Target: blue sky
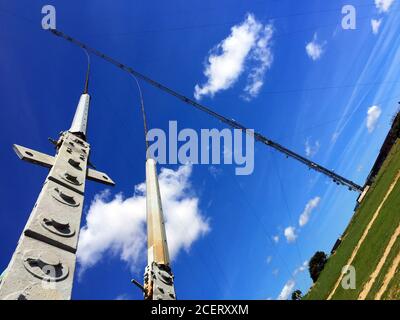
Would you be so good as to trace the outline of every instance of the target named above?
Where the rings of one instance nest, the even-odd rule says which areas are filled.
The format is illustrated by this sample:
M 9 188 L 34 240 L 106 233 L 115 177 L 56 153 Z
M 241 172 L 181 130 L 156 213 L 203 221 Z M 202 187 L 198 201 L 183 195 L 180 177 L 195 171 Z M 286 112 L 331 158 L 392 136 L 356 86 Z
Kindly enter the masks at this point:
M 270 26 L 273 31 L 267 47 L 271 58 L 261 76 L 262 86 L 254 97 L 244 100 L 243 93 L 252 70 L 260 68 L 260 60 L 248 53 L 241 65 L 243 73 L 231 75 L 234 79 L 212 96 L 204 95 L 200 100 L 219 112 L 237 120 L 319 163 L 361 184 L 367 176 L 390 126 L 390 119 L 398 107 L 400 62 L 399 1 L 378 1 L 378 8 L 374 0 L 352 1 L 237 1 L 119 1 L 89 0 L 72 3 L 68 1 L 0 1 L 0 95 L 1 107 L 0 158 L 3 179 L 0 236 L 1 244 L 0 269 L 6 268 L 47 173 L 45 169 L 20 162 L 10 147 L 16 143 L 51 154 L 55 152 L 46 139 L 69 127 L 83 84 L 87 60 L 82 50 L 41 30 L 41 7 L 46 4 L 55 5 L 57 12 L 57 28 L 122 61 L 143 73 L 193 98 L 196 86 L 208 83 L 204 74 L 210 54 L 222 54 L 215 47 L 231 35 L 232 27 L 242 25 L 250 14 L 261 27 Z M 255 149 L 255 170 L 251 176 L 235 176 L 235 166 L 222 165 L 210 170 L 210 165 L 196 165 L 183 175 L 185 189 L 173 194 L 193 201 L 189 210 L 200 227 L 192 238 L 183 240 L 176 234 L 170 236 L 189 242 L 179 245 L 173 261 L 178 299 L 276 299 L 284 289 L 299 288 L 305 292 L 311 283 L 308 274 L 301 267 L 318 249 L 328 252 L 351 218 L 357 194 L 335 185 L 326 178 L 258 143 Z M 144 145 L 137 90 L 131 77 L 98 58 L 93 57 L 90 93 L 92 97 L 88 139 L 92 147 L 92 160 L 99 169 L 108 173 L 118 184 L 103 201 L 106 206 L 120 193 L 121 200 L 132 199 L 134 188 L 144 181 Z M 131 277 L 141 280 L 146 261 L 145 251 L 139 248 L 134 258 L 126 258 L 120 244 L 108 238 L 93 264 L 75 280 L 73 299 L 142 299 L 141 294 L 130 282 Z M 177 120 L 179 128 L 224 128 L 220 123 L 143 83 L 142 87 L 150 127 L 168 129 L 168 120 Z M 341 7 L 350 3 L 356 8 L 357 22 L 355 31 L 341 29 Z M 88 182 L 83 225 L 87 225 L 85 215 L 94 211 L 92 204 L 96 195 L 104 194 L 104 186 Z M 299 218 L 310 201 L 308 222 L 300 227 Z M 284 230 L 293 226 L 296 240 L 288 243 Z M 144 227 L 139 220 L 136 240 L 146 241 L 140 235 Z M 185 211 L 180 201 L 166 207 Z M 171 165 L 169 173 L 177 175 L 180 166 Z M 132 217 L 121 214 L 115 209 L 115 220 Z M 174 219 L 175 230 L 179 230 L 179 219 Z

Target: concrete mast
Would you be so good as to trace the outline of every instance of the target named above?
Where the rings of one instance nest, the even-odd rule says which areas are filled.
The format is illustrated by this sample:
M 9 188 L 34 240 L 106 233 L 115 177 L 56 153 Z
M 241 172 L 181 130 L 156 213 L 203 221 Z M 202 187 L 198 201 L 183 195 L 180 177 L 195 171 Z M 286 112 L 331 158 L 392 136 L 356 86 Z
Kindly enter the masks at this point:
M 147 223 L 148 245 L 148 264 L 145 271 L 144 284 L 145 300 L 176 300 L 174 284 L 174 277 L 170 265 L 170 261 L 162 207 L 160 191 L 157 174 L 156 161 L 149 157 L 146 162 L 146 187 L 147 199 L 146 203 L 147 209 Z
M 20 159 L 49 168 L 50 171 L 46 179 L 41 192 L 20 238 L 16 249 L 0 283 L 0 299 L 11 300 L 66 300 L 71 298 L 76 260 L 76 254 L 84 199 L 85 183 L 87 179 L 110 185 L 115 185 L 113 181 L 104 173 L 88 168 L 88 160 L 90 153 L 90 146 L 86 141 L 90 97 L 87 92 L 88 78 L 87 74 L 85 89 L 80 98 L 71 127 L 68 131 L 62 133 L 56 143 L 56 156 L 51 156 L 14 144 L 14 149 Z

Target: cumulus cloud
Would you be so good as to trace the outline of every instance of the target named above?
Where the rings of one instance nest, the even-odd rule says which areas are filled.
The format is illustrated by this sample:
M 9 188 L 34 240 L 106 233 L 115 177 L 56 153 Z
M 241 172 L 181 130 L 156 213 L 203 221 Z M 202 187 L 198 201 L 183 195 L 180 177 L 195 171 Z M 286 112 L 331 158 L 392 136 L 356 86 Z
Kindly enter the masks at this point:
M 293 273 L 293 277 L 294 277 L 303 272 L 307 270 L 309 263 L 308 261 L 304 261 L 302 265 L 295 269 Z
M 279 295 L 277 298 L 279 300 L 287 300 L 290 296 L 293 291 L 294 291 L 296 284 L 296 280 L 297 275 L 307 270 L 309 262 L 308 261 L 304 261 L 302 265 L 297 268 L 293 271 L 292 278 L 286 282 Z
M 243 96 L 246 100 L 250 100 L 258 95 L 264 83 L 264 75 L 267 70 L 271 67 L 273 61 L 273 57 L 270 46 L 271 41 L 273 33 L 272 25 L 266 25 L 260 33 L 259 39 L 254 47 L 251 57 L 251 59 L 255 62 L 255 66 L 252 67 L 247 80 L 247 84 L 244 90 L 244 96 Z
M 308 201 L 302 213 L 300 214 L 298 223 L 300 228 L 304 227 L 308 222 L 313 211 L 319 204 L 322 198 L 318 197 L 314 197 L 314 198 Z M 295 242 L 298 236 L 298 233 L 295 227 L 291 226 L 288 226 L 288 227 L 284 229 L 284 235 L 288 243 L 292 243 Z
M 318 42 L 317 35 L 317 33 L 315 33 L 313 37 L 313 40 L 306 44 L 306 47 L 305 47 L 307 55 L 314 61 L 320 59 L 324 51 L 324 48 L 326 44 L 326 40 L 325 42 Z
M 231 28 L 231 34 L 212 49 L 208 58 L 205 64 L 204 74 L 207 78 L 207 82 L 202 85 L 196 84 L 194 92 L 194 96 L 198 100 L 205 96 L 209 96 L 213 97 L 217 92 L 230 88 L 238 79 L 245 69 L 245 65 L 247 61 L 254 63 L 248 75 L 247 84 L 244 90 L 245 98 L 249 99 L 257 96 L 263 84 L 265 71 L 272 65 L 273 57 L 271 50 L 271 41 L 273 30 L 271 25 L 264 25 L 256 20 L 253 14 L 248 14 L 242 23 Z
M 208 169 L 209 173 L 213 176 L 213 178 L 217 179 L 217 178 L 222 172 L 223 171 L 215 166 L 209 166 Z
M 369 133 L 373 132 L 376 126 L 378 120 L 381 115 L 382 111 L 381 111 L 380 107 L 375 105 L 370 107 L 367 112 L 366 125 L 367 128 Z
M 320 143 L 317 139 L 314 144 L 310 143 L 310 139 L 307 139 L 305 143 L 305 152 L 307 157 L 312 157 L 316 155 L 320 148 Z
M 378 10 L 380 13 L 384 12 L 388 12 L 391 6 L 394 2 L 394 0 L 375 0 L 375 5 Z
M 131 300 L 127 294 L 120 294 L 122 295 L 118 295 L 114 300 Z
M 126 199 L 120 193 L 112 199 L 109 191 L 96 195 L 88 211 L 85 225 L 81 230 L 78 249 L 78 261 L 81 267 L 81 273 L 88 268 L 92 267 L 108 254 L 118 257 L 127 263 L 132 270 L 136 270 L 139 262 L 145 261 L 146 253 L 146 231 L 145 227 L 146 221 L 146 186 L 144 182 L 135 187 L 134 195 Z M 182 249 L 188 251 L 193 243 L 200 237 L 210 231 L 208 220 L 202 216 L 199 207 L 199 199 L 191 193 L 190 177 L 193 168 L 189 165 L 184 165 L 175 171 L 163 168 L 159 176 L 159 181 L 164 213 L 166 222 L 166 230 L 171 259 L 175 258 Z
M 319 205 L 321 199 L 320 197 L 316 197 L 310 200 L 309 200 L 299 218 L 299 226 L 301 227 L 305 226 L 308 222 L 311 215 L 314 209 Z
M 279 295 L 277 299 L 280 300 L 286 300 L 288 299 L 290 295 L 293 291 L 295 287 L 296 283 L 293 279 L 289 279 L 291 280 L 288 280 L 282 289 L 280 294 Z
M 272 236 L 274 237 L 272 238 L 275 243 L 279 243 L 280 238 L 279 237 L 278 235 L 274 235 L 276 236 Z
M 294 242 L 297 238 L 296 229 L 294 227 L 290 226 L 284 229 L 284 235 L 288 243 L 290 243 Z
M 372 31 L 374 34 L 378 34 L 380 26 L 381 26 L 382 20 L 383 19 L 376 20 L 378 19 L 371 19 L 371 25 Z
M 380 14 L 389 12 L 390 8 L 394 2 L 394 0 L 375 0 L 375 5 L 377 9 Z M 371 19 L 371 26 L 373 34 L 378 34 L 381 24 L 383 20 L 382 18 L 378 19 Z
M 339 138 L 340 134 L 338 131 L 336 131 L 332 134 L 331 138 L 331 142 L 332 144 L 336 143 L 337 139 Z

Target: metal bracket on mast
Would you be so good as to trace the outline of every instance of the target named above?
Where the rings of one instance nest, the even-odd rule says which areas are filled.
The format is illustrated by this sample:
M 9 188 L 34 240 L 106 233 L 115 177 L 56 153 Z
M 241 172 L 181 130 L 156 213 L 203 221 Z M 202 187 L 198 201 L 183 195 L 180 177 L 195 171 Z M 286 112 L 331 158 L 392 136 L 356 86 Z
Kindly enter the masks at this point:
M 174 285 L 174 277 L 171 269 L 168 265 L 160 264 L 153 262 L 147 266 L 145 270 L 144 281 L 144 290 L 145 300 L 176 300 L 176 297 Z
M 55 159 L 54 157 L 22 146 L 14 144 L 13 148 L 16 153 L 21 160 L 42 166 L 48 168 L 52 168 L 54 163 Z M 106 174 L 102 172 L 88 168 L 87 173 L 87 179 L 93 181 L 107 185 L 114 186 L 115 182 Z

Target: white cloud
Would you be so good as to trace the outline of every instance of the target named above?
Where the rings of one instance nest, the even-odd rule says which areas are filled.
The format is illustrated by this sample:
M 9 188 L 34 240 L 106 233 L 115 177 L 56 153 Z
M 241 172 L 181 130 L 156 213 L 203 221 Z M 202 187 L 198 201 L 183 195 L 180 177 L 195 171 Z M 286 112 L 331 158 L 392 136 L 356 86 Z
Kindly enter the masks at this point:
M 272 256 L 268 256 L 266 260 L 267 264 L 270 264 L 272 261 L 273 257 Z
M 314 209 L 319 205 L 321 199 L 320 197 L 316 197 L 310 200 L 309 200 L 304 209 L 302 213 L 299 218 L 299 223 L 300 227 L 301 227 L 305 226 L 308 222 L 311 214 Z
M 86 224 L 81 230 L 78 251 L 78 260 L 81 266 L 81 272 L 99 262 L 107 253 L 117 256 L 128 264 L 132 270 L 136 270 L 138 263 L 145 261 L 146 253 L 146 234 L 145 230 L 146 214 L 145 182 L 135 186 L 135 191 L 132 197 L 125 198 L 120 194 L 110 201 L 110 192 L 104 192 L 95 196 L 86 216 Z M 163 168 L 159 176 L 159 181 L 164 213 L 166 222 L 166 229 L 171 259 L 175 258 L 182 249 L 189 250 L 194 241 L 209 231 L 208 221 L 201 214 L 199 207 L 199 199 L 190 194 L 190 184 L 189 180 L 192 168 L 189 164 L 181 167 L 176 171 Z
M 249 99 L 257 95 L 263 84 L 264 73 L 271 66 L 273 58 L 270 46 L 273 30 L 271 25 L 264 25 L 256 20 L 253 14 L 248 14 L 244 22 L 231 28 L 231 34 L 212 49 L 205 65 L 204 75 L 207 77 L 207 82 L 203 85 L 196 84 L 194 94 L 195 98 L 199 100 L 204 96 L 213 96 L 219 91 L 228 89 L 236 82 L 245 69 L 245 64 L 248 59 L 255 63 L 248 76 L 248 82 L 245 91 L 245 97 Z
M 293 291 L 295 287 L 296 283 L 293 279 L 290 279 L 284 286 L 279 295 L 277 299 L 280 300 L 286 300 L 288 299 L 290 295 Z
M 307 55 L 314 61 L 320 59 L 324 51 L 324 48 L 326 44 L 326 40 L 325 42 L 321 42 L 319 43 L 317 39 L 317 34 L 315 33 L 311 42 L 307 43 L 305 48 L 306 50 Z
M 296 230 L 294 227 L 290 226 L 284 229 L 284 235 L 288 243 L 291 243 L 295 241 L 297 237 Z
M 279 243 L 280 238 L 279 237 L 278 235 L 274 235 L 276 236 L 272 236 L 274 237 L 272 238 L 275 243 Z
M 379 106 L 372 106 L 368 109 L 367 113 L 366 126 L 368 130 L 369 133 L 373 132 L 376 126 L 376 124 L 378 120 L 381 115 L 381 111 L 382 112 Z
M 380 13 L 384 12 L 388 12 L 390 8 L 394 1 L 395 0 L 375 0 L 375 5 L 378 10 Z
M 371 25 L 372 31 L 374 34 L 378 34 L 380 26 L 381 26 L 382 20 L 382 19 L 377 20 L 375 19 L 371 19 Z
M 300 266 L 294 270 L 293 275 L 293 277 L 297 276 L 298 274 L 303 272 L 307 270 L 309 262 L 308 261 L 304 261 L 304 263 Z
M 296 280 L 297 275 L 307 270 L 308 268 L 309 263 L 306 259 L 306 261 L 304 261 L 302 265 L 297 268 L 293 271 L 292 278 L 286 282 L 279 295 L 277 299 L 280 300 L 287 300 L 291 294 L 293 292 L 296 285 Z
M 316 197 L 310 200 L 309 200 L 299 218 L 298 222 L 300 227 L 303 227 L 308 223 L 310 216 L 315 208 L 319 205 L 321 199 L 320 197 Z M 288 226 L 288 227 L 284 229 L 284 235 L 288 243 L 290 243 L 295 242 L 298 236 L 297 231 L 296 233 L 296 228 L 292 226 Z
M 341 134 L 337 131 L 336 131 L 332 134 L 331 139 L 331 143 L 334 144 L 335 144 L 340 135 Z
M 305 152 L 307 157 L 312 157 L 316 155 L 320 148 L 320 143 L 317 139 L 314 144 L 310 144 L 310 140 L 308 138 L 305 143 Z
M 247 101 L 257 96 L 262 87 L 264 83 L 264 75 L 267 70 L 271 67 L 273 61 L 273 57 L 270 46 L 271 41 L 273 33 L 273 29 L 271 25 L 267 25 L 260 33 L 260 35 L 251 55 L 251 58 L 256 64 L 251 70 L 247 80 L 247 84 L 244 90 L 244 97 Z
M 222 172 L 223 171 L 215 166 L 212 165 L 208 167 L 209 174 L 210 173 L 213 177 L 213 178 L 217 179 L 217 178 Z

